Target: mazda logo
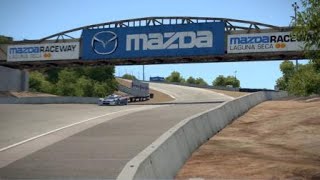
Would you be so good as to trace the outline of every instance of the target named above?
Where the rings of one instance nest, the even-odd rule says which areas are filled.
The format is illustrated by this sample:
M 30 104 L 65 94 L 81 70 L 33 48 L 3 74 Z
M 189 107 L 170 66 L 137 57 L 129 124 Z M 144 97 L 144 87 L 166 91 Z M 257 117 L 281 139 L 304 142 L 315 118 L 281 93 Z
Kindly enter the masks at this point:
M 91 44 L 93 51 L 97 54 L 103 55 L 107 55 L 111 54 L 117 49 L 118 41 L 117 36 L 114 32 L 108 31 L 103 31 L 97 33 L 93 36 Z

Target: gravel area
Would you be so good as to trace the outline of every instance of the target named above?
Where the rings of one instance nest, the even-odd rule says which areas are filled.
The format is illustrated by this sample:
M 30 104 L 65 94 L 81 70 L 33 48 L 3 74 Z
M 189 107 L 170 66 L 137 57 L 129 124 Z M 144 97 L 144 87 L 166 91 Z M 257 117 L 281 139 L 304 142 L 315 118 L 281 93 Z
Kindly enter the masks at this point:
M 199 148 L 185 164 L 178 174 L 176 179 L 195 179 L 199 180 L 208 179 L 320 179 L 320 97 L 307 98 L 302 98 L 278 101 L 271 101 L 265 102 L 253 108 L 247 113 L 236 120 Z

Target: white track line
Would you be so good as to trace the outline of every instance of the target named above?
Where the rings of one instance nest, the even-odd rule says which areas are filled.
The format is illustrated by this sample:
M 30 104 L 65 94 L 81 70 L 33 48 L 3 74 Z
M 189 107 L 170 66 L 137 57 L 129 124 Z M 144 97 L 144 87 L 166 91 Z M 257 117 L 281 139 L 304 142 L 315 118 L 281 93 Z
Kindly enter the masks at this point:
M 41 134 L 28 139 L 22 141 L 8 146 L 0 149 L 0 152 L 7 150 L 14 147 L 25 143 L 36 139 L 42 137 L 56 132 L 73 126 L 90 121 L 96 119 L 106 116 L 118 113 L 123 112 L 131 111 L 139 109 L 145 109 L 145 107 L 141 107 L 132 109 L 118 111 L 110 113 L 109 113 L 102 115 L 91 118 L 78 122 L 62 127 L 48 132 L 46 133 Z

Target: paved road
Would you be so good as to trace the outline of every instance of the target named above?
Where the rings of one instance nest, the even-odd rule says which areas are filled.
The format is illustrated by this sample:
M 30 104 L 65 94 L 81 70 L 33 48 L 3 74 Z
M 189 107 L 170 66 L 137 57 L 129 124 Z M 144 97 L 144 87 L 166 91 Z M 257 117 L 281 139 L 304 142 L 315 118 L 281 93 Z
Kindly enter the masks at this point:
M 12 131 L 7 130 L 3 135 L 8 136 L 18 134 L 12 142 L 21 140 L 21 137 L 27 137 L 53 129 L 57 127 L 102 115 L 102 116 L 91 121 L 99 123 L 85 124 L 85 123 L 72 134 L 68 129 L 63 130 L 7 150 L 0 153 L 0 164 L 2 160 L 4 165 L 0 170 L 0 178 L 7 178 L 11 179 L 22 178 L 42 179 L 53 178 L 77 178 L 92 179 L 96 178 L 115 179 L 126 163 L 163 133 L 178 122 L 196 113 L 204 111 L 219 104 L 185 104 L 183 105 L 148 106 L 148 110 L 139 109 L 126 114 L 120 114 L 116 117 L 111 117 L 105 114 L 119 110 L 124 111 L 131 108 L 137 108 L 137 106 L 113 107 L 100 107 L 88 105 L 51 105 L 40 105 L 43 109 L 33 105 L 26 105 L 12 111 L 17 113 L 7 114 L 5 120 L 1 119 L 0 123 L 7 122 L 6 127 Z M 179 86 L 171 87 L 173 85 L 152 85 L 157 86 L 158 90 L 163 89 L 175 97 L 177 101 L 183 102 L 190 101 L 206 101 L 209 96 L 213 100 L 226 100 L 231 99 L 216 94 L 210 91 L 206 91 L 193 88 L 184 87 L 180 91 Z M 39 142 L 42 146 L 36 151 L 29 151 Z M 13 127 L 21 123 L 26 129 L 19 127 Z M 2 147 L 11 143 L 6 142 L 2 142 Z M 8 106 L 4 112 L 10 112 L 10 107 Z M 42 128 L 40 132 L 37 127 L 48 127 Z M 146 106 L 139 106 L 139 108 L 146 108 Z M 24 154 L 25 150 L 31 153 Z M 10 126 L 10 119 L 13 121 Z
M 224 101 L 234 99 L 231 97 L 220 94 L 214 92 L 206 89 L 203 89 L 191 87 L 181 86 L 169 84 L 154 83 L 150 83 L 150 88 L 163 92 L 175 98 L 176 99 L 172 102 L 205 102 Z
M 1 149 L 13 144 L 43 133 L 75 123 L 80 121 L 85 120 L 103 115 L 107 115 L 111 113 L 118 112 L 123 114 L 123 110 L 131 110 L 136 109 L 143 106 L 132 107 L 134 106 L 113 106 L 103 107 L 95 105 L 87 104 L 89 105 L 73 104 L 50 104 L 46 105 L 8 104 L 9 105 L 0 104 L 0 115 L 1 113 L 0 122 L 1 123 L 0 130 L 0 149 Z

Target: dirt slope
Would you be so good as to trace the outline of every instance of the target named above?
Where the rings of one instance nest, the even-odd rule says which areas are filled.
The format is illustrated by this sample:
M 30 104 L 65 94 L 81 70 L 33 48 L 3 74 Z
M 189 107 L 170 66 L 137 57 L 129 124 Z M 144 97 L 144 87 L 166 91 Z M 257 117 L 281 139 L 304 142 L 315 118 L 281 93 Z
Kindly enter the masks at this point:
M 200 178 L 196 180 L 205 179 L 320 179 L 320 100 L 316 98 L 311 101 L 307 100 L 303 100 L 269 101 L 256 106 L 243 116 L 236 120 L 198 149 L 187 162 L 177 175 L 177 179 Z

